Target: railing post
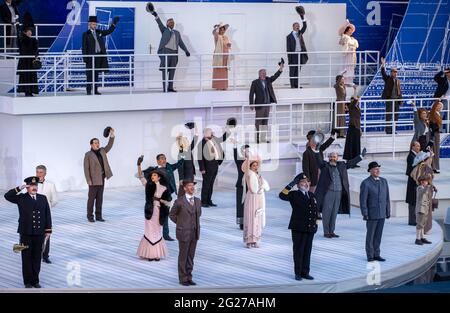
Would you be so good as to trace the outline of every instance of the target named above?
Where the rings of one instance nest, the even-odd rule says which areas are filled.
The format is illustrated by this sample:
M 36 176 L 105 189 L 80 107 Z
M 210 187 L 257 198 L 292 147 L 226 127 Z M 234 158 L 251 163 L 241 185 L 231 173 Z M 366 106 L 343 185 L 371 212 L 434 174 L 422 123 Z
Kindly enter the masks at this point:
M 133 80 L 132 75 L 132 55 L 129 55 L 129 66 L 128 64 L 129 68 L 129 93 L 132 94 L 132 78 Z
M 394 161 L 395 159 L 396 141 L 396 124 L 395 117 L 396 119 L 395 112 L 395 101 L 392 100 L 392 106 L 391 104 L 392 110 L 392 121 L 391 119 L 392 127 L 392 132 L 393 146 L 392 155 Z M 390 98 L 389 100 L 391 100 Z
M 56 96 L 57 92 L 57 71 L 56 66 L 57 68 L 56 63 L 56 56 L 53 57 L 54 65 L 54 74 L 53 72 L 54 76 L 54 96 Z
M 164 65 L 165 64 L 164 70 L 165 74 L 164 83 L 164 92 L 167 92 L 168 90 L 168 57 L 166 53 L 164 56 L 165 61 Z
M 4 50 L 5 55 L 7 52 L 7 37 L 6 30 L 6 26 L 4 23 L 3 28 L 3 32 L 4 38 L 3 37 Z
M 64 58 L 64 71 L 63 75 L 64 79 L 64 84 L 63 89 L 64 87 L 64 91 L 67 91 L 68 87 L 68 58 L 67 54 L 63 56 Z
M 17 97 L 17 75 L 16 71 L 17 67 L 17 57 L 14 56 L 14 73 L 13 71 L 14 75 L 13 74 L 14 78 L 14 84 L 13 88 L 14 92 L 14 97 Z
M 298 60 L 297 67 L 297 76 L 296 78 L 298 87 L 296 88 L 300 89 L 301 87 L 300 81 L 301 67 L 300 63 L 301 59 L 301 54 L 302 52 L 298 53 L 297 54 L 298 59 L 297 62 Z M 289 63 L 288 66 L 289 68 Z
M 236 70 L 235 59 L 235 55 L 231 60 L 231 56 L 230 54 L 230 58 L 231 62 L 229 63 L 232 64 L 230 70 L 231 68 L 233 79 L 233 90 L 236 90 Z
M 200 91 L 203 91 L 203 81 L 202 68 L 203 70 L 202 63 L 202 54 L 200 54 L 199 57 L 199 63 L 200 79 Z M 212 66 L 214 67 L 214 65 Z M 214 70 L 214 68 L 212 69 Z
M 301 104 L 302 109 L 301 112 L 301 136 L 304 136 L 304 113 L 305 105 L 303 101 Z
M 328 75 L 329 79 L 329 83 L 328 87 L 331 87 L 332 86 L 331 75 L 332 75 L 331 68 L 331 64 L 332 62 L 331 57 L 331 53 L 329 53 L 329 71 Z
M 293 121 L 292 117 L 293 113 L 293 106 L 292 102 L 290 102 L 289 107 L 289 125 L 290 123 L 289 132 L 289 141 L 292 145 L 292 140 L 293 134 L 292 136 L 293 128 Z
M 358 64 L 359 69 L 358 78 L 359 86 L 361 86 L 361 76 L 362 68 L 361 61 L 362 57 L 360 56 L 362 56 L 361 52 L 358 52 L 359 66 Z

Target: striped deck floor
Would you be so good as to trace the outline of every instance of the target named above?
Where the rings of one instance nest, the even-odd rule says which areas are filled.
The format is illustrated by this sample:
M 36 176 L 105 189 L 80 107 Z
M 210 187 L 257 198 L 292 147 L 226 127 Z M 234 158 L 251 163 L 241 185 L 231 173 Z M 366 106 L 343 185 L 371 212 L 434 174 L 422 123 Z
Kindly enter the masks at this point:
M 60 202 L 52 211 L 54 227 L 50 254 L 53 265 L 42 264 L 41 283 L 45 289 L 53 291 L 121 290 L 176 291 L 282 291 L 286 292 L 317 291 L 341 291 L 362 290 L 395 286 L 400 280 L 412 279 L 412 272 L 423 271 L 423 267 L 436 259 L 442 247 L 442 231 L 436 223 L 429 237 L 433 245 L 414 246 L 415 228 L 406 225 L 406 218 L 393 218 L 387 221 L 383 235 L 382 254 L 388 261 L 381 264 L 381 285 L 367 286 L 367 275 L 373 270 L 366 261 L 364 252 L 365 226 L 357 209 L 352 209 L 352 216 L 339 216 L 336 231 L 342 237 L 337 239 L 324 239 L 321 226 L 315 238 L 312 256 L 311 272 L 315 281 L 294 281 L 291 238 L 287 226 L 291 211 L 289 203 L 279 200 L 275 189 L 267 194 L 267 226 L 264 230 L 261 247 L 257 249 L 245 249 L 242 239 L 242 231 L 235 225 L 234 192 L 230 190 L 215 191 L 214 200 L 220 207 L 203 209 L 201 220 L 202 230 L 197 250 L 193 275 L 198 287 L 183 287 L 178 284 L 177 267 L 178 245 L 176 241 L 167 243 L 170 253 L 168 258 L 159 262 L 140 260 L 136 255 L 136 250 L 143 233 L 144 219 L 143 215 L 144 193 L 142 188 L 132 187 L 118 189 L 106 189 L 104 200 L 104 216 L 106 223 L 88 223 L 84 216 L 87 191 L 60 193 Z M 15 206 L 0 198 L 0 239 L 0 291 L 18 291 L 22 286 L 20 255 L 12 252 L 12 245 L 18 242 L 17 225 L 18 212 Z M 175 225 L 171 223 L 171 235 L 175 237 Z

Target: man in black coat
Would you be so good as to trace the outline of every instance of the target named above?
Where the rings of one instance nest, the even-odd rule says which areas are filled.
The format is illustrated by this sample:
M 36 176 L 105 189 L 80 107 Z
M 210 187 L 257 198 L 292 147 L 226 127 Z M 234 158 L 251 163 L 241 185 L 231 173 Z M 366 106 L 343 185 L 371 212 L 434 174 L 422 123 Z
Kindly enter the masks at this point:
M 331 152 L 328 157 L 329 158 L 329 162 L 324 161 L 320 156 L 319 151 L 315 151 L 315 156 L 316 162 L 320 169 L 320 178 L 315 193 L 317 200 L 319 212 L 322 212 L 324 235 L 327 238 L 338 238 L 339 236 L 334 232 L 337 215 L 338 213 L 345 214 L 350 214 L 350 196 L 348 175 L 347 170 L 354 167 L 362 160 L 366 153 L 366 149 L 364 147 L 362 154 L 346 162 L 342 161 L 338 161 L 338 156 L 337 152 Z
M 309 275 L 310 269 L 310 260 L 312 248 L 312 243 L 314 235 L 317 231 L 317 202 L 313 193 L 309 192 L 309 181 L 305 173 L 301 173 L 279 193 L 280 199 L 290 202 L 292 209 L 292 214 L 290 219 L 289 228 L 291 232 L 293 244 L 293 252 L 295 272 L 295 279 L 300 280 L 304 279 L 311 280 L 314 278 Z M 297 185 L 298 190 L 291 191 L 292 187 Z
M 115 29 L 119 19 L 118 17 L 114 17 L 113 21 L 108 30 L 101 30 L 97 29 L 97 16 L 89 16 L 89 29 L 83 33 L 82 44 L 82 54 L 85 55 L 83 59 L 86 65 L 86 77 L 87 81 L 86 88 L 88 96 L 92 94 L 92 86 L 94 85 L 94 93 L 97 95 L 101 95 L 98 91 L 98 77 L 100 72 L 107 72 L 109 67 L 108 61 L 106 55 L 107 54 L 104 37 L 111 34 Z M 101 56 L 94 56 L 96 55 L 103 55 Z
M 19 213 L 19 223 L 18 232 L 20 235 L 20 243 L 27 247 L 21 251 L 22 261 L 22 272 L 25 288 L 41 288 L 39 281 L 39 274 L 41 265 L 43 248 L 52 231 L 52 225 L 51 214 L 48 202 L 46 196 L 37 193 L 39 177 L 29 177 L 24 180 L 25 184 L 10 190 L 4 195 L 5 199 L 10 202 L 18 205 Z M 19 193 L 25 188 L 27 189 L 27 193 Z
M 270 114 L 270 104 L 277 102 L 273 88 L 272 84 L 281 74 L 285 65 L 281 62 L 279 69 L 273 76 L 268 77 L 265 69 L 259 69 L 259 78 L 253 81 L 251 85 L 249 96 L 249 102 L 251 110 L 255 110 L 256 114 L 255 116 L 256 138 L 257 143 L 261 141 L 268 141 L 262 137 L 266 137 L 269 114 Z M 264 128 L 260 133 L 260 127 Z
M 441 100 L 444 105 L 443 109 L 441 113 L 442 115 L 442 119 L 445 120 L 447 115 L 446 111 L 448 106 L 448 104 L 450 97 L 450 68 L 447 68 L 443 71 L 441 71 L 434 76 L 434 79 L 438 85 L 436 89 L 435 93 L 433 97 L 436 98 L 442 98 L 442 100 Z M 443 125 L 444 130 L 446 130 L 446 124 Z
M 382 99 L 390 100 L 395 99 L 402 99 L 402 94 L 401 90 L 400 81 L 397 75 L 397 71 L 396 67 L 391 69 L 390 75 L 387 75 L 385 67 L 386 67 L 384 58 L 381 58 L 381 71 L 382 77 L 384 81 L 384 88 L 382 94 Z M 391 122 L 393 118 L 397 122 L 399 117 L 398 111 L 399 112 L 402 101 L 399 101 L 386 101 L 385 108 L 385 117 L 386 123 L 385 130 L 386 134 L 392 134 L 392 129 Z M 394 113 L 393 110 L 393 104 L 394 106 Z
M 305 42 L 303 36 L 305 32 L 307 27 L 306 20 L 302 18 L 302 27 L 300 30 L 300 25 L 297 21 L 293 25 L 293 31 L 287 36 L 286 41 L 286 46 L 287 48 L 289 69 L 290 83 L 291 88 L 298 88 L 299 84 L 299 74 L 301 67 L 299 64 L 303 65 L 308 61 L 308 57 Z
M 419 141 L 411 141 L 411 148 L 409 153 L 407 157 L 407 162 L 406 173 L 405 173 L 408 177 L 407 185 L 406 198 L 405 202 L 408 203 L 408 225 L 416 226 L 416 214 L 415 210 L 416 202 L 416 197 L 417 185 L 414 179 L 410 175 L 413 169 L 414 160 L 417 154 L 421 151 L 421 147 Z
M 250 146 L 248 145 L 243 145 L 240 150 L 241 154 L 242 155 L 238 155 L 238 150 L 235 146 L 233 152 L 238 175 L 237 181 L 235 186 L 236 188 L 236 222 L 240 227 L 241 231 L 243 229 L 244 207 L 245 193 L 246 187 L 246 183 L 244 177 L 244 173 L 242 170 L 242 165 L 248 157 L 249 150 Z
M 13 26 L 16 22 L 19 22 L 19 15 L 20 17 L 19 11 L 17 7 L 23 0 L 5 0 L 0 7 L 0 16 L 3 24 L 10 24 L 11 26 L 6 26 L 5 28 L 6 44 L 6 48 L 17 48 L 16 41 L 16 35 L 17 35 L 15 26 Z
M 204 129 L 204 137 L 197 147 L 199 169 L 202 174 L 203 179 L 201 193 L 201 202 L 203 207 L 218 206 L 212 202 L 212 196 L 214 183 L 217 175 L 219 166 L 223 163 L 224 154 L 221 143 L 226 141 L 230 133 L 228 128 L 220 138 L 214 136 L 213 131 L 209 128 Z

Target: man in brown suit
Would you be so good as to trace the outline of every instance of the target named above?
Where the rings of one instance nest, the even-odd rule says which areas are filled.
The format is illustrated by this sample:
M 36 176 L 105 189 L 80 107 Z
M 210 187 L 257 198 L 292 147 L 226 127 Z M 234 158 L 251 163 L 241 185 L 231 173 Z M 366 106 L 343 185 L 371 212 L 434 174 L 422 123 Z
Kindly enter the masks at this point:
M 189 180 L 183 180 L 182 184 L 185 192 L 185 196 L 178 198 L 173 205 L 169 217 L 176 225 L 176 237 L 179 242 L 178 271 L 179 279 L 180 284 L 184 286 L 191 286 L 196 284 L 192 279 L 193 261 L 195 253 L 197 242 L 199 238 L 200 232 L 201 200 L 194 196 L 196 182 Z
M 386 99 L 386 114 L 385 118 L 386 122 L 385 130 L 386 134 L 392 134 L 392 128 L 391 123 L 393 118 L 397 123 L 399 116 L 398 112 L 399 112 L 402 101 L 388 101 L 394 99 L 401 99 L 402 97 L 401 89 L 400 85 L 400 81 L 397 76 L 397 72 L 398 72 L 396 68 L 392 68 L 390 75 L 387 75 L 385 67 L 385 59 L 381 57 L 381 71 L 382 77 L 385 83 L 384 88 L 381 99 Z M 394 113 L 393 110 L 393 104 L 394 106 Z M 391 116 L 394 115 L 394 117 Z
M 87 217 L 89 222 L 95 222 L 93 215 L 93 211 L 94 201 L 96 206 L 95 214 L 96 220 L 100 222 L 106 221 L 102 217 L 102 207 L 104 187 L 105 178 L 109 180 L 113 175 L 108 162 L 107 154 L 111 149 L 113 145 L 115 137 L 114 129 L 111 128 L 109 135 L 109 140 L 106 147 L 100 147 L 99 138 L 94 138 L 90 140 L 91 150 L 86 152 L 84 160 L 84 171 L 86 180 L 89 187 L 87 206 Z

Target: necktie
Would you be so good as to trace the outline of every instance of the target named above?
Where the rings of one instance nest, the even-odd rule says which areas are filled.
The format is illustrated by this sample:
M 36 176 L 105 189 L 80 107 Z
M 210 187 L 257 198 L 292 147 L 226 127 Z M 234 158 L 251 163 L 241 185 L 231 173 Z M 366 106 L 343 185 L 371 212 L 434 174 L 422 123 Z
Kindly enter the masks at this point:
M 36 200 L 36 196 L 34 195 L 32 195 L 33 200 Z
M 92 31 L 92 34 L 94 38 L 95 42 L 95 51 L 96 53 L 100 53 L 101 51 L 101 50 L 98 40 L 97 36 L 96 31 Z
M 194 197 L 192 197 L 189 199 L 189 203 L 190 201 L 191 206 L 194 206 Z

